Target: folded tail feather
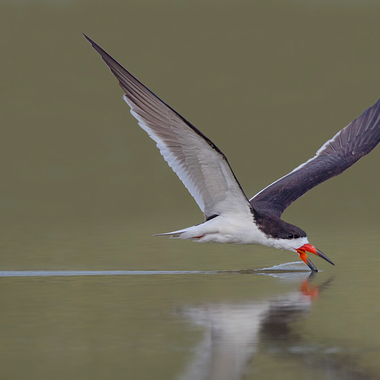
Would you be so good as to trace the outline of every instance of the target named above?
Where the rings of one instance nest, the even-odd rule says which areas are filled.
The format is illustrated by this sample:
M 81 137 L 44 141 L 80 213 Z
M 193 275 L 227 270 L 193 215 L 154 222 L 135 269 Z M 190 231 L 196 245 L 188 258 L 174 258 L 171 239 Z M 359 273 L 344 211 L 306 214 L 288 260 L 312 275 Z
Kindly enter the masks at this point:
M 154 234 L 153 236 L 157 237 L 164 236 L 170 236 L 170 238 L 180 238 L 181 234 L 182 234 L 188 230 L 186 229 L 182 229 L 184 230 L 180 230 L 166 233 Z

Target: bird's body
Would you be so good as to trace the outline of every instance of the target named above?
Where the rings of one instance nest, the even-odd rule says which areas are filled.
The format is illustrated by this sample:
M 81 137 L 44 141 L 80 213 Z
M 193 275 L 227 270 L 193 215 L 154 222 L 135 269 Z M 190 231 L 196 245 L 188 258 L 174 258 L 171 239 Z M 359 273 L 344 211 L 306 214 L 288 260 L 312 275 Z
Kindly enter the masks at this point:
M 300 257 L 313 271 L 318 271 L 305 252 L 313 253 L 333 264 L 324 254 L 309 243 L 305 231 L 282 220 L 281 215 L 290 204 L 314 187 L 332 177 L 340 174 L 363 156 L 369 153 L 380 141 L 380 98 L 375 104 L 324 144 L 313 157 L 286 175 L 265 188 L 249 200 L 234 174 L 225 156 L 217 146 L 199 130 L 154 94 L 93 41 L 85 36 L 102 58 L 116 77 L 125 93 L 123 98 L 130 107 L 132 115 L 137 119 L 139 124 L 155 142 L 165 160 L 181 180 L 205 215 L 205 219 L 203 223 L 180 230 L 158 235 L 164 235 L 198 242 L 213 243 L 260 244 L 279 249 L 283 249 L 298 253 Z
M 200 224 L 176 231 L 155 235 L 158 236 L 168 236 L 204 243 L 248 244 L 259 244 L 279 249 L 293 250 L 300 247 L 300 243 L 303 245 L 308 243 L 306 236 L 300 238 L 296 241 L 293 239 L 286 239 L 286 242 L 280 240 L 267 235 L 259 227 L 253 216 L 249 211 L 245 213 L 237 213 L 229 215 L 222 215 L 211 219 Z

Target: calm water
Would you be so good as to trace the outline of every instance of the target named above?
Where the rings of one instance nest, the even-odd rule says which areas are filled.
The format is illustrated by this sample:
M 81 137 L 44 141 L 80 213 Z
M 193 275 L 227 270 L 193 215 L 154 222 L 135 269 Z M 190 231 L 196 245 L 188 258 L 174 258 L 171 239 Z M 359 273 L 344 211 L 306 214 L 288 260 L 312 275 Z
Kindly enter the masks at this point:
M 313 276 L 295 254 L 257 246 L 203 245 L 151 236 L 155 233 L 166 232 L 201 222 L 203 217 L 188 193 L 157 152 L 152 141 L 139 128 L 121 99 L 121 91 L 110 73 L 80 33 L 85 32 L 134 73 L 141 80 L 212 139 L 227 156 L 248 197 L 310 157 L 327 140 L 380 97 L 378 40 L 380 8 L 376 2 L 366 1 L 179 1 L 0 1 L 1 67 L 0 212 L 0 366 L 3 379 L 221 379 L 380 379 L 380 291 L 379 147 L 341 176 L 313 190 L 287 210 L 283 218 L 308 231 L 309 240 L 335 262 L 335 268 L 317 257 L 312 259 L 321 272 Z

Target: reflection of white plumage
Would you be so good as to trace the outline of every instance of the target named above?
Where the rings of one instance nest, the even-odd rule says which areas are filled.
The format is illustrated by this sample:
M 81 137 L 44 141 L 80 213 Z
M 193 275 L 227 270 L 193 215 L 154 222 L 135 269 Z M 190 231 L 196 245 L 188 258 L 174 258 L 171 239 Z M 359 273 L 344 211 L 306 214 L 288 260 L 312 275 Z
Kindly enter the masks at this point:
M 185 371 L 178 379 L 181 380 L 199 380 L 204 379 L 213 380 L 233 380 L 240 379 L 246 368 L 247 362 L 254 354 L 256 350 L 256 341 L 262 319 L 268 307 L 268 302 L 259 302 L 252 304 L 226 304 L 208 305 L 184 310 L 184 315 L 187 317 L 195 324 L 203 326 L 205 329 L 203 340 L 196 346 L 194 356 L 191 362 L 187 367 Z
M 318 271 L 305 252 L 310 252 L 319 256 L 332 263 L 324 254 L 309 243 L 306 234 L 302 229 L 281 220 L 281 215 L 289 205 L 312 188 L 347 169 L 363 156 L 369 153 L 380 142 L 380 99 L 360 116 L 323 145 L 314 157 L 270 185 L 249 200 L 231 169 L 226 157 L 216 145 L 194 126 L 159 98 L 124 68 L 99 46 L 86 36 L 87 39 L 102 58 L 116 77 L 125 93 L 124 99 L 130 107 L 132 115 L 137 119 L 139 124 L 156 143 L 165 160 L 182 181 L 205 215 L 205 222 L 191 227 L 163 234 L 193 241 L 244 244 L 260 244 L 280 249 L 284 249 L 299 253 L 300 258 L 314 271 Z
M 200 326 L 204 329 L 203 339 L 195 348 L 185 368 L 177 378 L 179 380 L 237 380 L 246 378 L 247 370 L 260 371 L 260 363 L 254 359 L 256 355 L 269 354 L 281 355 L 281 362 L 289 364 L 289 360 L 295 360 L 298 370 L 301 363 L 315 375 L 319 373 L 321 378 L 352 379 L 352 373 L 363 373 L 362 368 L 352 366 L 352 358 L 337 347 L 335 342 L 330 342 L 331 345 L 316 345 L 314 340 L 309 342 L 305 336 L 297 333 L 295 322 L 308 316 L 313 301 L 317 299 L 322 290 L 329 286 L 331 279 L 318 286 L 310 284 L 315 274 L 306 277 L 304 273 L 272 274 L 282 280 L 300 282 L 299 290 L 275 297 L 238 303 L 228 303 L 210 304 L 192 307 L 185 307 L 179 313 L 195 325 Z M 334 352 L 340 352 L 337 357 L 330 356 Z
M 202 341 L 195 348 L 191 360 L 182 373 L 178 376 L 177 380 L 238 380 L 243 378 L 249 362 L 253 359 L 260 345 L 268 338 L 276 342 L 282 339 L 285 343 L 286 337 L 282 335 L 287 326 L 309 311 L 313 300 L 316 295 L 312 290 L 309 294 L 309 281 L 307 278 L 303 283 L 299 292 L 292 292 L 278 297 L 237 304 L 229 303 L 213 304 L 184 308 L 180 314 L 190 320 L 193 324 L 201 326 L 205 329 Z M 297 278 L 305 278 L 305 275 L 297 274 Z M 318 287 L 310 288 L 317 291 Z

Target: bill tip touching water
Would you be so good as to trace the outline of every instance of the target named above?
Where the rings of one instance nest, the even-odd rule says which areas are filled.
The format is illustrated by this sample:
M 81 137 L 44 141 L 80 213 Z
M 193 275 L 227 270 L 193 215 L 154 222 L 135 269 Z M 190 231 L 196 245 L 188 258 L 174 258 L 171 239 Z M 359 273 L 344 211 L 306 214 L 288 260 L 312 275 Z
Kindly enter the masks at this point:
M 207 137 L 199 130 L 153 93 L 98 45 L 84 34 L 117 79 L 124 92 L 123 98 L 130 108 L 139 125 L 155 142 L 164 158 L 183 183 L 195 200 L 205 217 L 205 222 L 187 228 L 158 235 L 167 236 L 200 242 L 247 244 L 259 244 L 296 253 L 313 272 L 318 270 L 306 254 L 312 253 L 335 265 L 326 255 L 309 243 L 306 233 L 301 229 L 282 220 L 281 216 L 285 209 L 305 193 L 321 183 L 340 174 L 373 149 L 380 141 L 380 99 L 357 118 L 337 133 L 320 148 L 313 157 L 259 192 L 250 199 L 245 194 L 222 151 Z

